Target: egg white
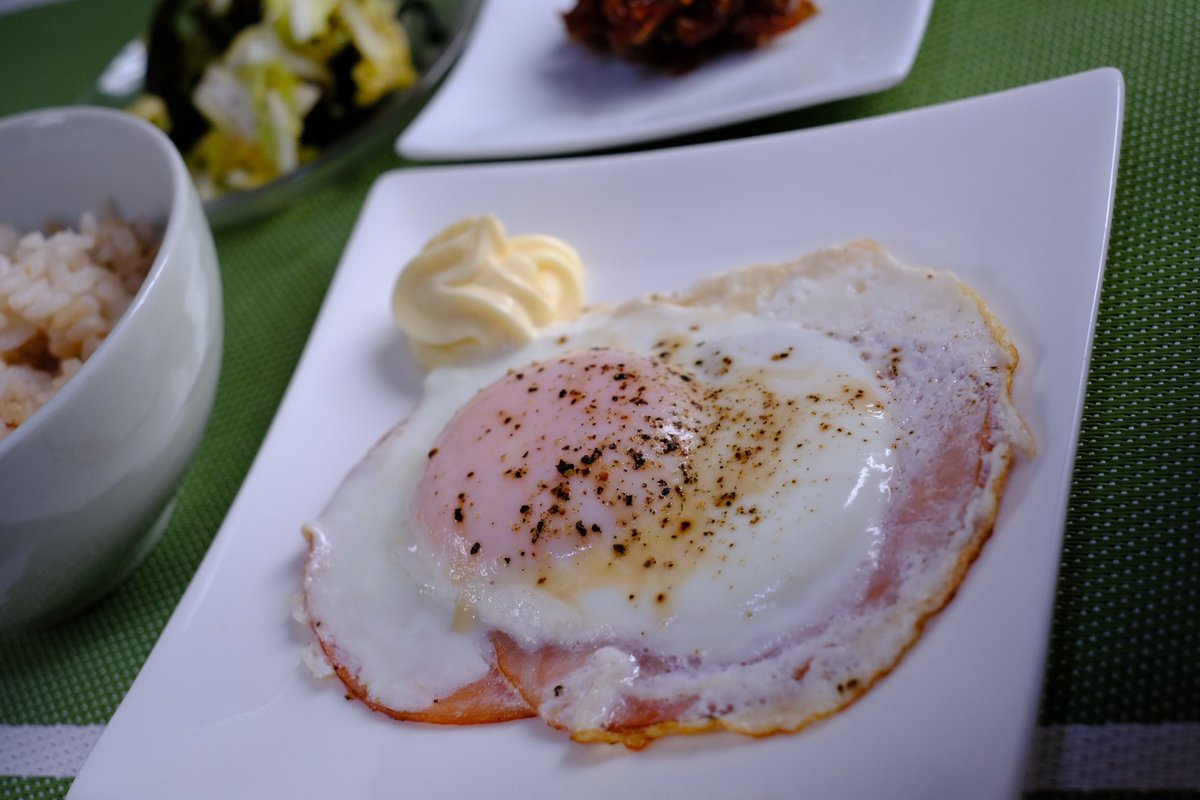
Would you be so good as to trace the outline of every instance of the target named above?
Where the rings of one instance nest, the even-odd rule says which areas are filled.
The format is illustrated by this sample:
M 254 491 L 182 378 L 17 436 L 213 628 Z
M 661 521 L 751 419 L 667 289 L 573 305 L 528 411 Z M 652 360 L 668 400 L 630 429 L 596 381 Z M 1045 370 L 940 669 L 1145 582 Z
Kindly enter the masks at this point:
M 645 306 L 595 314 L 555 329 L 530 346 L 485 363 L 436 369 L 427 376 L 419 406 L 402 426 L 386 438 L 350 476 L 319 520 L 309 526 L 316 551 L 307 577 L 308 602 L 376 701 L 418 708 L 485 674 L 492 660 L 485 632 L 494 627 L 526 642 L 577 642 L 621 638 L 670 654 L 733 658 L 756 652 L 813 616 L 869 557 L 886 495 L 894 432 L 883 410 L 883 389 L 850 346 L 793 323 L 744 314 L 722 314 L 651 301 Z M 448 564 L 424 545 L 413 513 L 418 483 L 439 433 L 476 392 L 513 371 L 555 356 L 598 348 L 651 355 L 667 339 L 674 342 L 669 361 L 677 365 L 710 364 L 691 371 L 699 383 L 736 389 L 739 377 L 750 375 L 777 395 L 797 402 L 796 411 L 786 420 L 788 460 L 775 484 L 739 499 L 756 513 L 729 516 L 695 560 L 653 586 L 672 587 L 669 604 L 627 601 L 631 589 L 643 596 L 660 590 L 593 577 L 583 591 L 544 590 L 529 573 L 512 570 L 471 586 L 453 578 Z M 826 408 L 808 398 L 841 392 L 848 381 L 872 396 L 857 407 L 841 404 Z M 572 585 L 571 563 L 556 564 L 566 580 L 554 580 L 555 587 Z M 462 624 L 465 605 L 475 623 Z M 734 368 L 718 369 L 723 359 L 732 361 Z

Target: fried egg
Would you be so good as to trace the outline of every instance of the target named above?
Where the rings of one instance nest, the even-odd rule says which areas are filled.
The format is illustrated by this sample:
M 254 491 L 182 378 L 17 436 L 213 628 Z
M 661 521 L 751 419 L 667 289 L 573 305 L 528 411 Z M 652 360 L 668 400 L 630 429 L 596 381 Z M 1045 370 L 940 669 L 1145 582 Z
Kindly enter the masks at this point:
M 317 520 L 305 527 L 309 548 L 303 583 L 306 615 L 325 656 L 353 696 L 396 718 L 445 723 L 494 722 L 536 715 L 580 741 L 620 742 L 635 748 L 665 734 L 725 729 L 756 735 L 795 730 L 848 705 L 895 666 L 929 617 L 947 602 L 990 533 L 1012 455 L 1032 443 L 1008 396 L 1017 353 L 980 299 L 949 273 L 903 266 L 876 244 L 858 243 L 813 254 L 791 264 L 743 268 L 707 281 L 682 294 L 642 298 L 557 326 L 526 346 L 479 363 L 442 367 L 428 373 L 418 407 L 356 465 Z

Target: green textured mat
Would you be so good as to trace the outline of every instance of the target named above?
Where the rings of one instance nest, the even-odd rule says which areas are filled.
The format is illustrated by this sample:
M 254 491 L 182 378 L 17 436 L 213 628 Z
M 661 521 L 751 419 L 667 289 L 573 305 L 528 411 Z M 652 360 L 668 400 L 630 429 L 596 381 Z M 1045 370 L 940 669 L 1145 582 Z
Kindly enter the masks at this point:
M 912 75 L 896 89 L 690 138 L 699 141 L 850 120 L 999 90 L 1100 66 L 1121 68 L 1127 87 L 1126 118 L 1111 244 L 1067 526 L 1041 717 L 1044 726 L 1175 722 L 1200 726 L 1200 450 L 1200 203 L 1200 3 L 1181 0 L 1017 0 L 938 0 Z M 216 407 L 200 450 L 179 492 L 177 511 L 160 545 L 124 585 L 88 613 L 52 629 L 0 640 L 0 725 L 103 725 L 116 708 L 145 659 L 223 519 L 272 419 L 372 179 L 402 163 L 385 146 L 357 171 L 268 220 L 216 233 L 225 289 L 226 347 Z M 0 17 L 0 113 L 71 102 L 122 41 L 139 28 L 151 4 L 145 0 L 80 0 Z M 0 798 L 61 798 L 69 779 L 0 777 Z M 1200 790 L 1200 748 L 1185 772 Z M 1030 798 L 1073 797 L 1075 793 L 1036 791 Z M 1170 792 L 1162 797 L 1196 796 L 1196 792 Z

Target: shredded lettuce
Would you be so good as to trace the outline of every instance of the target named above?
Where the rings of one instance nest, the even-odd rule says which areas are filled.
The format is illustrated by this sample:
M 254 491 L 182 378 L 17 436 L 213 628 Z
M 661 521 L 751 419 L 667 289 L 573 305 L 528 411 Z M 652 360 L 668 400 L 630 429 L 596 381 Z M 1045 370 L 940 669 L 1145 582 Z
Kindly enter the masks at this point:
M 336 9 L 349 30 L 350 35 L 362 58 L 352 72 L 357 86 L 356 102 L 364 106 L 372 105 L 386 94 L 408 85 L 415 80 L 416 74 L 412 62 L 410 46 L 405 30 L 397 21 L 395 7 L 384 0 L 341 0 Z
M 338 107 L 370 108 L 387 95 L 412 84 L 417 76 L 407 35 L 398 18 L 399 0 L 262 0 L 259 22 L 242 27 L 218 56 L 207 63 L 190 94 L 191 105 L 208 126 L 187 155 L 202 194 L 210 198 L 225 192 L 254 188 L 297 168 L 315 152 L 304 140 L 306 118 L 324 101 L 335 111 L 323 111 L 323 122 L 353 118 Z M 131 108 L 168 125 L 161 112 L 162 102 L 147 98 Z M 209 14 L 219 15 L 231 11 L 231 0 L 203 0 Z M 353 48 L 352 60 L 346 61 L 347 48 Z M 352 98 L 343 91 L 351 83 Z
M 328 35 L 331 17 L 340 0 L 264 0 L 265 17 L 270 24 L 283 23 L 289 31 L 292 41 L 298 44 L 307 43 L 317 38 Z
M 234 70 L 220 63 L 215 63 L 208 66 L 200 83 L 192 95 L 193 102 L 199 111 L 207 118 L 214 128 L 229 137 L 256 138 L 257 132 L 255 109 L 255 99 L 249 87 Z

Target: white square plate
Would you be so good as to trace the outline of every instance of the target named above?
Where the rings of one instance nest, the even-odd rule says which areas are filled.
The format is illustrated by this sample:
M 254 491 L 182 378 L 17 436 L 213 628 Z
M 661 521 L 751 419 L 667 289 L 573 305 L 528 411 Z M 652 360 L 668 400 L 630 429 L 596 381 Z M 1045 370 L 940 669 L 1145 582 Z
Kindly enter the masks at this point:
M 683 134 L 885 89 L 902 81 L 910 71 L 921 42 L 933 0 L 818 0 L 819 13 L 759 50 L 728 55 L 683 75 L 666 76 L 594 54 L 569 41 L 560 14 L 574 5 L 570 0 L 523 0 L 519 3 L 491 0 L 483 6 L 465 51 L 441 88 L 397 141 L 399 154 L 410 159 L 446 160 L 521 157 L 593 150 Z
M 1040 691 L 1060 547 L 1108 236 L 1123 110 L 1121 73 L 1103 69 L 985 97 L 822 129 L 649 153 L 523 164 L 411 169 L 383 175 L 374 186 L 275 422 L 225 523 L 148 661 L 72 787 L 72 797 L 195 798 L 448 796 L 783 797 L 857 798 L 1011 797 L 1017 794 Z M 495 211 L 514 232 L 551 232 L 574 244 L 590 267 L 592 300 L 607 300 L 687 286 L 700 275 L 752 262 L 783 260 L 856 237 L 874 237 L 909 262 L 952 269 L 984 296 L 1022 352 L 1015 399 L 1040 442 L 1040 454 L 1014 468 L 994 535 L 953 600 L 892 674 L 848 710 L 797 734 L 755 740 L 720 734 L 664 740 L 641 752 L 573 744 L 535 719 L 467 729 L 401 724 L 344 700 L 338 685 L 312 680 L 301 660 L 307 633 L 290 618 L 289 599 L 298 588 L 304 547 L 299 526 L 316 515 L 349 468 L 412 406 L 420 380 L 388 312 L 391 286 L 403 264 L 434 233 L 456 218 Z

